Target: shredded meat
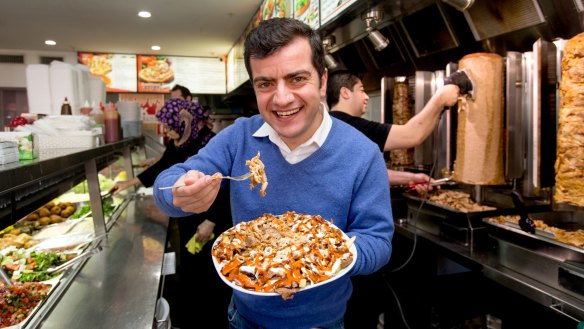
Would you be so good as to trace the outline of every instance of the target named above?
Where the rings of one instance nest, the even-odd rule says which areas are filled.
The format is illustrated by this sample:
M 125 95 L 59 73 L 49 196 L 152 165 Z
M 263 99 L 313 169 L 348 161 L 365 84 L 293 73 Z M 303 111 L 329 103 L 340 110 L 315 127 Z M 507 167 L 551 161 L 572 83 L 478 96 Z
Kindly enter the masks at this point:
M 289 212 L 278 216 L 267 214 L 248 222 L 242 222 L 222 233 L 213 247 L 212 254 L 220 272 L 227 280 L 245 289 L 258 292 L 279 293 L 285 299 L 289 299 L 300 289 L 331 279 L 354 262 L 354 255 L 350 249 L 354 240 L 350 240 L 340 230 L 318 215 L 308 215 Z
M 491 210 L 495 210 L 496 208 L 479 204 L 471 200 L 470 195 L 464 192 L 448 190 L 439 190 L 430 192 L 429 201 L 435 203 L 448 207 L 453 208 L 464 213 L 473 212 L 486 211 Z
M 268 185 L 267 177 L 265 171 L 265 167 L 263 163 L 260 159 L 260 152 L 258 151 L 257 155 L 251 159 L 246 161 L 246 165 L 248 165 L 250 169 L 251 174 L 250 178 L 251 182 L 250 185 L 250 189 L 252 189 L 256 186 L 261 183 L 260 195 L 264 197 L 266 196 L 266 189 Z

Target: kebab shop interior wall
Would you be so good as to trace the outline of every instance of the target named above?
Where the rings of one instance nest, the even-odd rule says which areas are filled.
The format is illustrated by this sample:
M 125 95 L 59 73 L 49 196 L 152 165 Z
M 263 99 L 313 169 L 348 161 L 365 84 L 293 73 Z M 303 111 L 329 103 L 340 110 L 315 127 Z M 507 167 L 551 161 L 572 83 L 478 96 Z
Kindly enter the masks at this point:
M 73 64 L 77 63 L 77 57 L 75 52 L 31 51 L 30 50 L 0 49 L 0 55 L 13 56 L 18 59 L 22 58 L 21 62 L 11 63 L 0 63 L 0 127 L 5 127 L 10 123 L 11 119 L 23 113 L 29 113 L 29 106 L 27 96 L 26 67 L 30 64 L 40 64 L 48 58 L 57 58 L 67 63 Z
M 77 64 L 77 56 L 76 52 L 31 51 L 29 50 L 0 49 L 0 55 L 19 56 L 23 56 L 23 63 L 0 63 L 0 88 L 26 88 L 26 66 L 30 64 L 42 64 L 43 58 L 57 58 L 66 63 L 73 64 Z

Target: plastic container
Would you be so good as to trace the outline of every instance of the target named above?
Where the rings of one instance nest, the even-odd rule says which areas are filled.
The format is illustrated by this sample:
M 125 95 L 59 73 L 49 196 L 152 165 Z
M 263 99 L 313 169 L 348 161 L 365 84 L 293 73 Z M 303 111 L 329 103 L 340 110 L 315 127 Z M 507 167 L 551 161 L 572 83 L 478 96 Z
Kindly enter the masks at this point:
M 121 121 L 141 121 L 141 114 L 140 105 L 136 102 L 121 102 L 121 101 L 116 103 L 116 106 L 121 118 Z
M 124 138 L 133 137 L 138 137 L 142 136 L 142 122 L 140 121 L 126 121 L 122 120 L 121 122 L 123 139 Z
M 38 148 L 42 149 L 81 148 L 89 148 L 97 146 L 99 138 L 99 134 L 89 131 L 69 131 L 67 132 L 62 132 L 59 136 L 43 135 L 38 135 Z
M 172 328 L 171 324 L 170 313 L 170 308 L 169 303 L 162 297 L 158 299 L 156 307 L 155 316 L 156 325 L 155 326 L 156 329 L 168 329 Z
M 19 160 L 19 156 L 18 152 L 17 152 L 9 154 L 1 155 L 0 156 L 0 165 L 2 165 L 14 162 L 18 162 Z
M 84 104 L 84 106 L 80 108 L 80 114 L 83 115 L 90 115 L 93 109 L 92 108 L 88 101 L 87 100 Z
M 72 109 L 66 96 L 64 100 L 64 101 L 61 107 L 61 115 L 72 115 Z
M 122 137 L 121 130 L 121 125 L 120 116 L 114 104 L 109 103 L 104 113 L 105 143 L 110 143 L 119 141 Z

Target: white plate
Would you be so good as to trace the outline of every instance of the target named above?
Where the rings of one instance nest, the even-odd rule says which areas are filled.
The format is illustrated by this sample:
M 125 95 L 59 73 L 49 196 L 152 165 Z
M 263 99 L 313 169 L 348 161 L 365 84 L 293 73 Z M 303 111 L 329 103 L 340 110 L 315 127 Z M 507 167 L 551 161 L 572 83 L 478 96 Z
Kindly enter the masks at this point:
M 308 286 L 297 291 L 296 293 L 298 293 L 324 285 L 334 281 L 342 277 L 352 269 L 357 259 L 357 250 L 354 242 L 348 250 L 353 254 L 353 260 L 348 266 L 344 268 L 335 275 L 327 280 Z M 258 292 L 251 290 L 246 289 L 230 281 L 221 273 L 220 269 L 220 265 L 217 261 L 215 257 L 212 255 L 213 264 L 220 278 L 229 286 L 234 289 L 244 293 L 253 295 L 262 296 L 280 296 L 280 294 L 273 292 Z M 346 242 L 350 239 L 341 229 L 341 231 Z M 213 248 L 221 239 L 221 235 L 214 241 Z M 338 229 L 333 223 L 328 223 L 332 226 Z

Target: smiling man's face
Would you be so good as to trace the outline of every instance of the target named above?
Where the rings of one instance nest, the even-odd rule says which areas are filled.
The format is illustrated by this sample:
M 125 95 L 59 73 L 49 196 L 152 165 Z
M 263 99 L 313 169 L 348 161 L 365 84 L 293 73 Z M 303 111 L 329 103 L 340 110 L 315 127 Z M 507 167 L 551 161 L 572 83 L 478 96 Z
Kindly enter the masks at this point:
M 326 95 L 326 72 L 321 78 L 312 64 L 311 50 L 307 39 L 298 37 L 287 45 L 271 55 L 261 59 L 251 57 L 250 62 L 254 88 L 260 113 L 266 122 L 275 130 L 290 149 L 294 149 L 309 139 L 315 132 L 321 124 L 323 116 L 323 110 L 320 106 L 320 102 Z

